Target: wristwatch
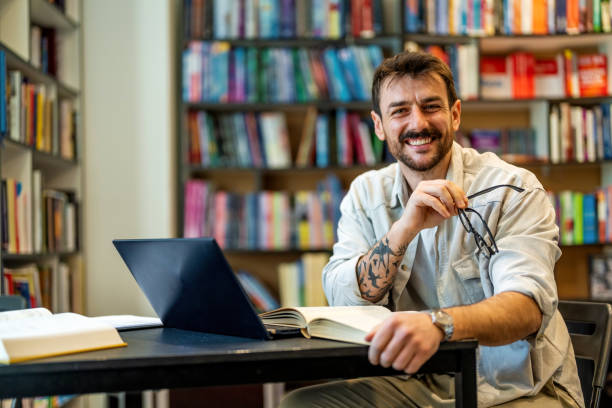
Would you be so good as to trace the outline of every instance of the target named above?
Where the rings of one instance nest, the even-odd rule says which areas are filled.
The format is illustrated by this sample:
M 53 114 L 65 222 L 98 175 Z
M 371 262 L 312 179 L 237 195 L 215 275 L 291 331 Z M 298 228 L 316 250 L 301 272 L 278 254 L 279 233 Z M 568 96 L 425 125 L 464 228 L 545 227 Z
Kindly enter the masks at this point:
M 446 312 L 440 309 L 437 309 L 430 312 L 431 319 L 433 324 L 442 330 L 444 334 L 443 341 L 449 341 L 453 334 L 454 330 L 453 317 Z

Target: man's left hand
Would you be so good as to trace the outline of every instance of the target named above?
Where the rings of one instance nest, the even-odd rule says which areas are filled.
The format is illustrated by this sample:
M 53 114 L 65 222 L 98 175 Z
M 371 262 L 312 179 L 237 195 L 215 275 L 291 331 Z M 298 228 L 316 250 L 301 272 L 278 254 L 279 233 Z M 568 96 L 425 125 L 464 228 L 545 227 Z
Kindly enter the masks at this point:
M 397 370 L 404 371 L 408 374 L 416 373 L 419 369 L 437 350 L 444 336 L 441 330 L 433 324 L 430 315 L 426 313 L 404 312 L 396 312 L 366 335 L 365 340 L 371 342 L 368 353 L 369 361 L 375 365 L 379 364 L 384 367 L 392 367 Z

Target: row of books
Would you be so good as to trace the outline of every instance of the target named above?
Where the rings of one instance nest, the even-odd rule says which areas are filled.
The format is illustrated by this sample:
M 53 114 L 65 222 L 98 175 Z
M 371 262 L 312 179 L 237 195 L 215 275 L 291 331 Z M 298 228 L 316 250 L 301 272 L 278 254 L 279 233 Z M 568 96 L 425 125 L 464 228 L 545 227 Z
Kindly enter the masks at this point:
M 456 139 L 463 147 L 471 147 L 481 152 L 493 152 L 508 161 L 515 163 L 521 163 L 546 160 L 546 157 L 539 157 L 536 150 L 536 134 L 533 128 L 521 128 L 489 129 L 480 128 L 478 129 L 473 129 L 466 135 L 456 133 Z
M 478 66 L 479 51 L 478 47 L 475 43 L 461 44 L 451 44 L 443 46 L 439 45 L 422 45 L 412 41 L 407 41 L 404 45 L 405 49 L 413 51 L 422 50 L 430 53 L 442 59 L 451 69 L 455 83 L 455 87 L 458 97 L 464 100 L 469 99 L 474 99 L 478 97 L 478 71 L 473 68 Z
M 59 104 L 59 110 L 56 124 L 55 118 L 58 102 L 51 90 L 45 85 L 33 83 L 23 76 L 21 71 L 13 70 L 3 75 L 0 67 L 0 88 L 6 91 L 0 94 L 0 122 L 4 124 L 4 134 L 11 140 L 35 147 L 38 150 L 58 155 L 67 159 L 74 159 L 76 155 L 76 112 L 72 99 L 60 99 Z
M 66 312 L 78 312 L 81 308 L 80 288 L 82 281 L 80 270 L 72 265 L 73 267 L 67 263 L 55 260 L 50 260 L 43 263 L 22 265 L 17 267 L 4 267 L 3 275 L 5 291 L 7 295 L 19 295 L 25 298 L 27 308 L 43 307 L 57 313 Z
M 375 68 L 383 61 L 382 49 L 376 45 L 318 49 L 279 47 L 233 47 L 227 42 L 212 42 L 192 41 L 183 52 L 183 100 L 187 102 L 303 102 L 321 100 L 351 101 L 356 100 L 369 100 L 372 79 Z
M 405 0 L 405 31 L 414 33 L 419 32 L 446 35 L 467 35 L 478 36 L 499 34 L 512 35 L 550 34 L 561 33 L 574 34 L 590 32 L 611 32 L 610 0 L 506 0 L 502 1 L 490 0 Z
M 579 55 L 574 51 L 568 49 L 554 56 L 545 56 L 537 57 L 527 52 L 515 52 L 505 56 L 482 56 L 480 60 L 481 96 L 486 99 L 497 99 L 573 97 L 595 97 L 608 95 L 607 58 L 605 54 L 583 54 Z
M 220 39 L 241 38 L 252 39 L 259 38 L 320 38 L 339 39 L 350 33 L 356 37 L 371 37 L 383 33 L 383 0 L 185 0 L 185 11 L 184 20 L 186 37 L 199 38 L 215 38 Z
M 281 307 L 312 306 L 327 306 L 327 301 L 322 286 L 322 270 L 329 260 L 329 253 L 304 253 L 300 259 L 294 262 L 284 263 L 280 263 L 278 267 L 279 294 Z
M 339 109 L 334 114 L 318 112 L 314 107 L 309 107 L 305 115 L 295 159 L 291 155 L 292 150 L 285 117 L 282 112 L 242 113 L 233 113 L 214 115 L 205 111 L 192 111 L 187 113 L 187 125 L 189 142 L 188 155 L 189 163 L 209 167 L 232 167 L 287 168 L 293 164 L 297 167 L 326 167 L 332 164 L 347 166 L 355 164 L 372 165 L 391 159 L 385 145 L 375 136 L 371 119 L 362 117 L 357 113 Z M 330 120 L 334 120 L 334 128 L 335 143 L 330 138 Z M 332 158 L 332 143 L 337 157 Z
M 339 217 L 339 207 L 343 194 L 339 180 L 331 175 L 318 183 L 317 191 L 299 191 L 292 196 L 289 192 L 273 191 L 264 191 L 242 194 L 216 190 L 211 182 L 196 179 L 190 180 L 185 184 L 184 215 L 184 237 L 213 236 L 223 249 L 245 249 L 282 250 L 295 248 L 306 249 L 330 248 L 336 240 L 336 228 Z
M 277 299 L 266 286 L 265 284 L 260 281 L 257 277 L 245 270 L 239 270 L 236 274 L 241 284 L 256 310 L 259 313 L 276 309 L 280 307 L 280 305 Z
M 588 193 L 566 190 L 555 193 L 549 192 L 549 197 L 555 208 L 560 237 L 560 244 L 565 245 L 576 245 L 612 242 L 612 185 L 598 188 L 595 192 Z
M 574 161 L 579 162 L 592 162 L 612 159 L 612 127 L 611 104 L 607 103 L 588 107 L 571 105 L 565 102 L 552 105 L 549 114 L 549 134 L 550 162 L 555 163 L 561 163 Z
M 73 395 L 66 395 L 62 396 L 51 396 L 39 397 L 23 398 L 19 399 L 20 404 L 21 408 L 57 408 L 64 407 L 70 401 L 76 397 Z M 0 401 L 0 408 L 15 408 L 17 405 L 16 400 L 12 399 L 4 399 Z
M 0 200 L 2 228 L 1 233 L 2 250 L 14 254 L 56 252 L 69 252 L 74 251 L 78 248 L 77 239 L 77 205 L 73 194 L 51 189 L 42 189 L 41 170 L 33 170 L 31 191 L 28 184 L 9 178 L 3 179 Z
M 57 76 L 58 60 L 57 55 L 56 32 L 54 28 L 46 28 L 35 25 L 32 25 L 30 29 L 30 39 L 31 43 L 30 52 L 30 62 L 34 67 L 39 68 L 42 72 L 47 73 L 55 77 Z
M 291 154 L 285 115 L 281 112 L 275 112 L 222 114 L 214 116 L 204 111 L 189 112 L 187 116 L 189 140 L 189 163 L 210 167 L 252 167 L 285 168 L 291 166 Z

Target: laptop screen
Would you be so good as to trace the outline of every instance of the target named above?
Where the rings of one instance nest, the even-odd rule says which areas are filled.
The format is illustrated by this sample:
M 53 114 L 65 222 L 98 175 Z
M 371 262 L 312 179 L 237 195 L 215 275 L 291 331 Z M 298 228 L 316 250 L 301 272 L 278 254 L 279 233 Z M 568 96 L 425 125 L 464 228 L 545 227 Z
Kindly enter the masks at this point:
M 145 239 L 113 240 L 113 243 L 140 287 L 156 312 L 166 327 L 261 339 L 269 338 L 265 328 L 214 238 L 180 238 L 178 239 Z

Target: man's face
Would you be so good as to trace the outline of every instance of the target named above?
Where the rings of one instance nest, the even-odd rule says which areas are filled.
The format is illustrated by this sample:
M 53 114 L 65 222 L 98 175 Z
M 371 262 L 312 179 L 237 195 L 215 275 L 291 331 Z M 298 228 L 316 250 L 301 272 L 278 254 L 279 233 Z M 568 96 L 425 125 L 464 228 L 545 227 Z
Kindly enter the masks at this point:
M 381 117 L 372 111 L 376 134 L 380 140 L 386 140 L 391 154 L 401 163 L 413 170 L 421 172 L 432 170 L 450 151 L 454 137 L 454 132 L 459 129 L 461 105 L 457 100 L 453 106 L 449 107 L 446 87 L 442 78 L 437 74 L 424 74 L 417 77 L 408 76 L 392 77 L 382 83 L 380 93 L 380 101 Z

